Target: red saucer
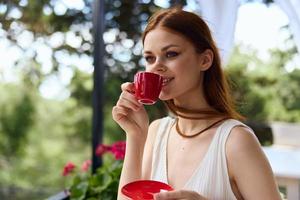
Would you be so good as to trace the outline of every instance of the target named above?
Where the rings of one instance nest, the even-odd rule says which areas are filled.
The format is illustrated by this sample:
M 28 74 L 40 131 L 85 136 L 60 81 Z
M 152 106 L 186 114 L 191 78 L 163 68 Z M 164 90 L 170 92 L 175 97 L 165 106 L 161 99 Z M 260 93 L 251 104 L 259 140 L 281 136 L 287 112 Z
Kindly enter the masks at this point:
M 163 190 L 170 191 L 174 189 L 170 186 L 162 182 L 149 180 L 138 180 L 140 181 L 135 181 L 127 184 L 124 186 L 123 187 L 121 191 L 124 195 L 132 199 L 133 200 L 153 200 L 153 194 L 161 192 L 161 190 Z

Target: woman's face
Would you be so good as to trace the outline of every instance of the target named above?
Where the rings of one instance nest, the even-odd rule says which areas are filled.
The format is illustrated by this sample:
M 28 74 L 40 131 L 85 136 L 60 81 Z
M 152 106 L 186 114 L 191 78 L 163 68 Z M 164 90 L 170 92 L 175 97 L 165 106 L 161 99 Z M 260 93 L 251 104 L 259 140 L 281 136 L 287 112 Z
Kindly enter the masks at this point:
M 197 53 L 195 48 L 189 40 L 177 33 L 165 28 L 156 28 L 147 34 L 144 41 L 144 57 L 146 61 L 146 71 L 154 72 L 160 75 L 164 78 L 162 91 L 159 98 L 162 100 L 178 99 L 178 100 L 186 98 L 194 97 L 194 95 L 200 95 L 202 81 L 201 68 L 201 54 Z

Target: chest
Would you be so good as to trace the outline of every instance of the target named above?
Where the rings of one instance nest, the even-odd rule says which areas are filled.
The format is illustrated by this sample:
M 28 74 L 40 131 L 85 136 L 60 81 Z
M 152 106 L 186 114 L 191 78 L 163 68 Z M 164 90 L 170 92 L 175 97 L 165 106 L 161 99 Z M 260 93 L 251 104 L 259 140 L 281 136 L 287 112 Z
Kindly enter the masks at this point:
M 167 165 L 167 176 L 169 184 L 175 188 L 182 188 L 188 183 L 190 179 L 192 179 L 195 172 L 201 167 L 210 147 L 214 134 L 214 130 L 213 130 L 196 138 L 183 138 L 174 131 L 172 131 L 167 143 L 166 163 Z

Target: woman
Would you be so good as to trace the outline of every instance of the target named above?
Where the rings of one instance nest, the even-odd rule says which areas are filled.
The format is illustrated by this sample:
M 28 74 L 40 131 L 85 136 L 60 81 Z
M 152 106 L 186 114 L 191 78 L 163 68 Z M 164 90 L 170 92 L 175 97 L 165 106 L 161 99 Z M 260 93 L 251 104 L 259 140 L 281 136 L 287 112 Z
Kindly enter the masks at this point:
M 234 109 L 222 70 L 219 54 L 208 27 L 200 17 L 192 13 L 184 11 L 178 8 L 173 8 L 160 11 L 151 17 L 143 35 L 144 57 L 146 61 L 146 71 L 157 73 L 163 77 L 163 87 L 159 97 L 165 103 L 174 116 L 156 120 L 149 125 L 149 119 L 144 108 L 133 95 L 134 89 L 133 83 L 125 83 L 121 86 L 122 92 L 118 101 L 112 112 L 113 118 L 126 133 L 126 153 L 119 188 L 132 181 L 143 179 L 151 179 L 164 182 L 172 186 L 176 190 L 153 195 L 156 200 L 175 199 L 197 200 L 208 199 L 269 199 L 275 200 L 280 198 L 271 168 L 252 130 L 238 120 L 243 119 Z M 127 199 L 119 192 L 118 199 Z

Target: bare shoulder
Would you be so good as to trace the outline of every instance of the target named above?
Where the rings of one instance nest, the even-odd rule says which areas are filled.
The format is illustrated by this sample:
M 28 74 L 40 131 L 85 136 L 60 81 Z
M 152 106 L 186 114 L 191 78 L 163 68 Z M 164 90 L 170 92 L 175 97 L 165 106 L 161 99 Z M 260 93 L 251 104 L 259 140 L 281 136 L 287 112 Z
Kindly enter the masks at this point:
M 237 126 L 232 129 L 230 134 L 228 138 L 226 148 L 229 155 L 233 153 L 234 153 L 235 156 L 237 152 L 242 151 L 242 152 L 249 151 L 251 152 L 252 151 L 255 149 L 259 150 L 261 149 L 260 144 L 255 134 L 248 129 L 248 128 L 241 126 Z
M 250 130 L 242 126 L 238 126 L 233 128 L 228 138 L 226 145 L 226 153 L 228 169 L 230 179 L 234 181 L 239 189 L 239 191 L 244 198 L 245 199 L 280 199 L 277 186 L 274 177 L 271 167 L 266 157 L 256 136 Z
M 239 165 L 242 162 L 247 163 L 250 161 L 258 162 L 266 159 L 260 144 L 255 134 L 245 127 L 241 126 L 235 126 L 231 131 L 226 143 L 226 154 L 229 164 L 233 164 L 231 166 L 235 164 Z

